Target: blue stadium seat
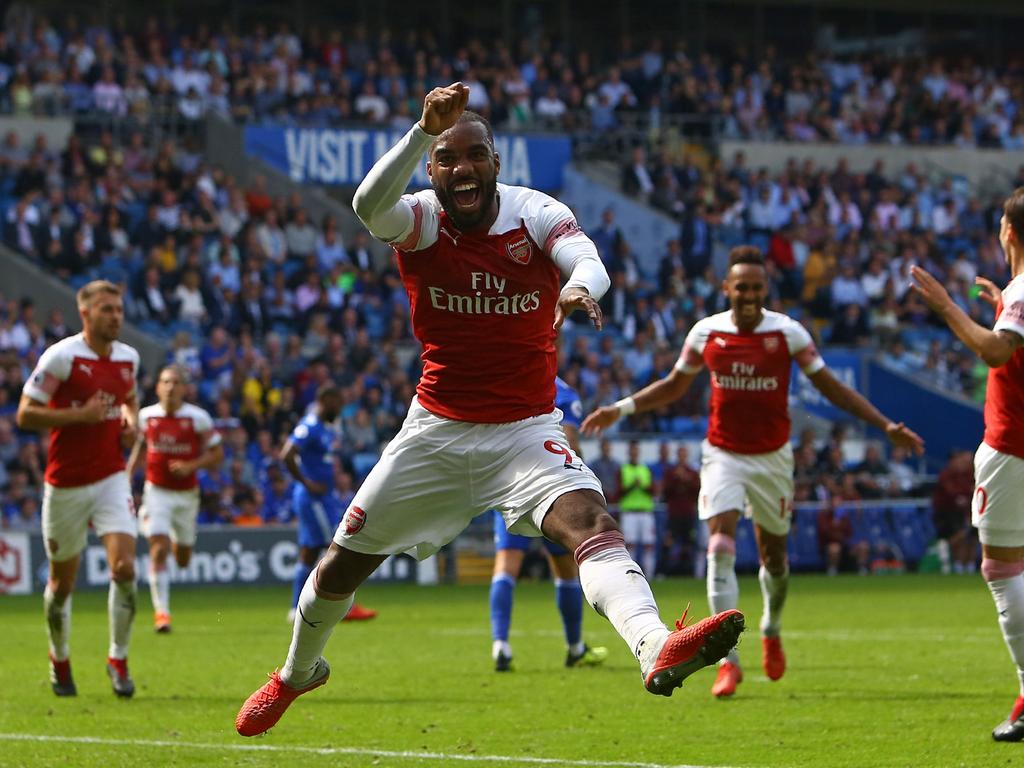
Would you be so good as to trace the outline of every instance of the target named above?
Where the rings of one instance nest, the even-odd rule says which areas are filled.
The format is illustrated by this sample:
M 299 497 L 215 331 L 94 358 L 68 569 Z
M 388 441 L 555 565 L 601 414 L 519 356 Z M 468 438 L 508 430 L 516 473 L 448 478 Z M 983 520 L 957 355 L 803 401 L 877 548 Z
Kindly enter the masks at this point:
M 817 510 L 811 509 L 799 509 L 794 512 L 788 546 L 788 551 L 791 569 L 799 571 L 820 570 L 824 565 L 819 544 L 817 528 Z
M 930 511 L 926 508 L 904 507 L 893 507 L 891 510 L 892 524 L 896 542 L 902 551 L 907 564 L 915 564 L 920 561 L 932 539 L 933 528 L 931 524 Z
M 361 453 L 357 453 L 352 456 L 352 463 L 356 476 L 354 480 L 356 484 L 361 483 L 376 464 L 379 459 L 378 453 L 366 452 Z

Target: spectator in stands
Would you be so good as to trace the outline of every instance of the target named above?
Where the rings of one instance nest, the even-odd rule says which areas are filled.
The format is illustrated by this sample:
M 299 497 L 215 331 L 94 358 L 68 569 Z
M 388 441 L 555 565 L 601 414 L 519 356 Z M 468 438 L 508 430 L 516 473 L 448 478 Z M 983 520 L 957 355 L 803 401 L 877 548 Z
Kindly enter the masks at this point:
M 628 447 L 628 460 L 620 467 L 619 495 L 620 522 L 626 545 L 635 561 L 641 564 L 648 578 L 652 578 L 656 571 L 656 523 L 654 514 L 653 479 L 650 468 L 639 459 L 639 441 L 631 440 Z
M 662 572 L 675 575 L 692 572 L 694 564 L 694 553 L 697 516 L 697 502 L 700 486 L 699 473 L 689 465 L 688 449 L 682 444 L 677 449 L 675 464 L 666 469 L 660 483 L 660 496 L 667 509 L 667 538 L 662 544 L 663 560 Z
M 940 472 L 933 496 L 933 518 L 937 536 L 940 541 L 940 556 L 944 573 L 948 573 L 951 566 L 954 573 L 974 573 L 977 565 L 978 545 L 975 530 L 971 524 L 971 505 L 974 489 L 973 455 L 966 451 L 958 451 L 951 456 L 945 468 Z
M 612 445 L 610 440 L 602 439 L 599 448 L 600 453 L 597 457 L 587 460 L 588 465 L 600 481 L 606 498 L 611 503 L 617 502 L 620 494 L 619 490 L 621 471 L 621 464 L 611 456 Z
M 852 559 L 860 575 L 866 575 L 868 571 L 868 564 L 870 553 L 870 544 L 864 540 L 856 540 L 853 535 L 853 527 L 847 510 L 837 511 L 833 503 L 827 501 L 818 514 L 817 525 L 818 539 L 826 565 L 828 575 L 835 576 L 843 566 L 845 560 Z

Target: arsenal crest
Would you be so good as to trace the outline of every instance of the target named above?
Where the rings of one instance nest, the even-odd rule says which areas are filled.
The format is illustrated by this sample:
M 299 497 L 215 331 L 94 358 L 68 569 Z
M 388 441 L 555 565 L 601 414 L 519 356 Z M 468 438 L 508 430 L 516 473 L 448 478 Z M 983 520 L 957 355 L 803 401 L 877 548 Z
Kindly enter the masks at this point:
M 365 511 L 357 506 L 352 506 L 347 511 L 342 521 L 346 536 L 352 536 L 362 529 L 366 521 Z
M 515 262 L 522 265 L 528 264 L 532 255 L 532 245 L 525 234 L 509 242 L 506 246 L 507 252 L 510 258 Z
M 779 341 L 777 337 L 773 336 L 766 336 L 764 339 L 764 347 L 766 352 L 773 353 L 778 349 L 779 345 Z

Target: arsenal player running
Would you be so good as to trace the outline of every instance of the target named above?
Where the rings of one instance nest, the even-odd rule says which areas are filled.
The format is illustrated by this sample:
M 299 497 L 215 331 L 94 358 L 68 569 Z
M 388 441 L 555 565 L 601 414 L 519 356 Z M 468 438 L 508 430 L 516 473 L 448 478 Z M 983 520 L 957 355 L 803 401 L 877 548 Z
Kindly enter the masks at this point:
M 137 524 L 123 456 L 122 439 L 133 439 L 137 426 L 136 376 L 140 357 L 135 349 L 117 340 L 123 323 L 123 305 L 120 287 L 107 281 L 92 281 L 81 288 L 76 297 L 84 331 L 59 341 L 44 351 L 23 392 L 17 412 L 17 425 L 25 430 L 50 431 L 41 519 L 49 562 L 49 579 L 43 596 L 49 635 L 51 689 L 59 696 L 77 695 L 69 660 L 71 595 L 90 523 L 104 545 L 111 574 L 108 603 L 110 635 L 107 670 L 117 696 L 132 697 L 135 688 L 127 667 L 127 654 L 135 608 L 136 588 L 134 565 Z
M 584 433 L 593 434 L 609 427 L 623 415 L 657 409 L 683 396 L 704 365 L 711 373 L 710 424 L 703 446 L 700 477 L 699 516 L 709 524 L 707 583 L 708 598 L 713 612 L 734 608 L 739 597 L 735 570 L 735 534 L 740 515 L 746 509 L 753 518 L 761 563 L 759 574 L 764 607 L 760 624 L 764 669 L 770 680 L 779 680 L 786 669 L 781 640 L 781 617 L 788 587 L 787 537 L 790 529 L 793 498 L 793 460 L 787 399 L 791 366 L 794 361 L 829 401 L 885 432 L 892 443 L 922 450 L 922 440 L 905 426 L 888 420 L 860 395 L 837 380 L 826 367 L 806 330 L 788 316 L 763 309 L 769 286 L 762 255 L 754 246 L 733 248 L 723 289 L 733 309 L 704 319 L 693 325 L 672 373 L 633 395 L 592 413 L 582 423 Z M 732 696 L 743 675 L 735 648 L 720 667 L 712 692 L 717 696 Z
M 996 320 L 992 331 L 977 324 L 954 303 L 942 285 L 923 269 L 912 267 L 912 276 L 916 283 L 911 286 L 945 321 L 955 334 L 990 367 L 984 408 L 985 433 L 975 456 L 975 492 L 972 505 L 972 523 L 978 528 L 982 549 L 981 572 L 995 601 L 1000 628 L 1019 677 L 1019 694 L 1008 718 L 992 731 L 995 741 L 1024 741 L 1024 516 L 1020 507 L 1024 490 L 1024 353 L 1021 348 L 1024 343 L 1024 187 L 1019 187 L 1005 200 L 999 238 L 1013 278 L 1003 291 L 987 279 L 977 278 L 983 296 L 996 310 Z
M 172 548 L 178 567 L 188 567 L 196 538 L 196 522 L 199 506 L 199 493 L 196 472 L 201 469 L 216 469 L 223 460 L 223 446 L 209 414 L 198 406 L 185 402 L 186 377 L 178 365 L 170 365 L 161 370 L 156 387 L 158 403 L 143 408 L 139 414 L 139 433 L 129 461 L 129 477 L 133 476 L 140 461 L 145 460 L 146 476 L 141 513 L 142 532 L 150 541 L 149 585 L 154 612 L 154 629 L 161 634 L 172 631 L 169 601 L 170 580 L 167 568 L 167 557 Z
M 648 583 L 625 549 L 622 535 L 607 512 L 597 477 L 566 444 L 554 406 L 557 330 L 567 314 L 583 309 L 600 328 L 598 300 L 610 283 L 594 245 L 579 229 L 569 209 L 541 192 L 496 183 L 500 165 L 488 122 L 465 109 L 470 89 L 458 83 L 428 93 L 421 120 L 373 167 L 356 192 L 353 208 L 374 235 L 392 244 L 412 307 L 413 330 L 423 346 L 423 373 L 404 425 L 364 482 L 344 516 L 328 552 L 310 576 L 301 594 L 286 665 L 246 701 L 236 719 L 238 733 L 251 737 L 273 726 L 294 698 L 325 683 L 331 670 L 321 655 L 331 632 L 352 603 L 354 591 L 389 554 L 415 549 L 420 558 L 432 554 L 461 531 L 472 518 L 492 508 L 500 511 L 512 533 L 548 537 L 574 552 L 587 601 L 608 618 L 638 658 L 646 690 L 669 696 L 687 675 L 725 655 L 743 629 L 742 614 L 732 610 L 670 633 L 662 622 Z M 426 151 L 432 190 L 403 197 L 414 170 Z M 560 291 L 560 271 L 569 277 Z

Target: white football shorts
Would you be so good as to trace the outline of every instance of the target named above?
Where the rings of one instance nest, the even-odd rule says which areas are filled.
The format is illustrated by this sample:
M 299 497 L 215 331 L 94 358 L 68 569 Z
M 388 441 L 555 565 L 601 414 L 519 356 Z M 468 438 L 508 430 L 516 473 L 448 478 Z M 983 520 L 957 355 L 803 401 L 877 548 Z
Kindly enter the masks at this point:
M 975 474 L 975 490 L 972 502 L 972 524 L 978 529 L 980 542 L 991 546 L 1012 547 L 1024 546 L 1024 470 L 1024 459 L 1001 452 L 982 442 L 975 454 L 974 464 Z
M 85 549 L 90 521 L 98 537 L 111 533 L 122 533 L 137 536 L 137 522 L 131 488 L 125 471 L 119 471 L 97 482 L 82 486 L 58 487 L 45 483 L 42 506 L 42 526 L 48 557 L 54 562 L 62 562 L 73 558 Z
M 656 545 L 656 525 L 655 514 L 651 512 L 620 511 L 620 522 L 623 536 L 628 546 L 637 545 Z
M 705 439 L 702 444 L 700 479 L 701 488 L 698 503 L 699 519 L 706 520 L 731 510 L 741 511 L 765 532 L 784 537 L 790 530 L 793 505 L 794 487 L 793 475 L 794 467 L 792 447 L 789 443 L 770 453 L 748 455 L 727 451 L 712 445 Z
M 570 491 L 585 489 L 603 493 L 599 480 L 566 443 L 558 411 L 504 424 L 478 424 L 445 419 L 429 412 L 414 398 L 400 432 L 389 444 L 351 502 L 333 539 L 336 543 L 358 553 L 386 555 L 413 550 L 420 560 L 429 556 L 460 533 L 474 517 L 492 508 L 501 512 L 510 533 L 539 537 L 543 518 L 558 497 Z
M 172 490 L 155 485 L 147 481 L 144 487 L 142 505 L 140 509 L 140 527 L 144 536 L 148 538 L 158 535 L 168 535 L 173 543 L 189 547 L 195 546 L 196 538 L 196 521 L 199 509 L 200 497 L 198 488 L 185 490 Z

